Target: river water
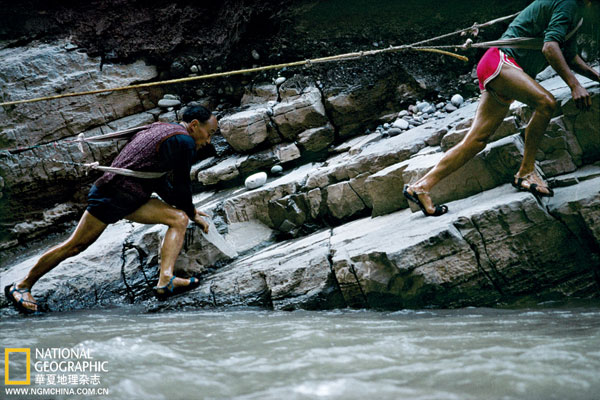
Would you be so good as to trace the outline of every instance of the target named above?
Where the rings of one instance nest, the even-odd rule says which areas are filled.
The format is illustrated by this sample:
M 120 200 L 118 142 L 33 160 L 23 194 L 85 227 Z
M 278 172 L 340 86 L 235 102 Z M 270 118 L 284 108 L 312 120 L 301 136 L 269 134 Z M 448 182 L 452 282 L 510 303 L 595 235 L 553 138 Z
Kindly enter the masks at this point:
M 278 312 L 258 310 L 183 311 L 147 314 L 136 308 L 51 314 L 32 318 L 4 317 L 0 336 L 4 347 L 31 348 L 31 364 L 40 360 L 33 349 L 62 348 L 86 349 L 93 362 L 102 362 L 108 372 L 97 372 L 95 384 L 74 381 L 63 387 L 108 389 L 109 395 L 87 396 L 63 392 L 29 398 L 184 399 L 543 399 L 600 399 L 600 306 L 587 304 L 567 307 L 547 307 L 515 310 L 472 308 L 457 310 L 438 310 L 383 312 L 366 311 L 296 312 Z M 31 366 L 31 388 L 57 388 L 61 385 L 35 381 L 41 373 Z M 11 377 L 16 376 L 21 358 L 13 355 L 10 362 Z M 26 398 L 17 396 L 4 396 L 6 388 L 19 386 L 3 386 L 1 398 Z

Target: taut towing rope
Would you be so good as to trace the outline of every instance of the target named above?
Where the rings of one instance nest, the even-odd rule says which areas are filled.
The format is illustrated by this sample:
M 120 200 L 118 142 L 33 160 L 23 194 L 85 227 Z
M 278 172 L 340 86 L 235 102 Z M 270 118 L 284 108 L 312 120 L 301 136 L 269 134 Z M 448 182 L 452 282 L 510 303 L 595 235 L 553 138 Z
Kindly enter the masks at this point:
M 441 45 L 423 46 L 423 44 L 428 43 L 458 34 L 463 35 L 470 33 L 477 37 L 479 29 L 516 17 L 520 12 L 492 20 L 481 24 L 475 23 L 470 27 L 407 45 L 393 46 L 383 49 L 355 52 L 319 58 L 266 66 L 194 76 L 184 78 L 139 84 L 121 87 L 80 92 L 28 99 L 2 102 L 0 106 L 7 106 L 102 93 L 113 92 L 167 85 L 228 76 L 251 73 L 297 66 L 309 66 L 320 63 L 351 60 L 378 54 L 405 51 L 429 52 L 453 57 L 466 62 L 468 58 L 443 49 L 465 50 L 472 47 L 494 47 L 500 44 L 506 47 L 532 48 L 532 38 L 518 38 L 482 43 L 474 43 L 470 38 L 462 45 Z M 133 171 L 128 169 L 100 166 L 98 162 L 83 163 L 31 156 L 19 154 L 19 157 L 36 161 L 49 161 L 65 165 L 81 167 L 146 179 L 156 179 L 166 174 L 166 172 Z M 82 144 L 86 142 L 98 142 L 110 140 L 126 139 L 136 132 L 148 128 L 149 125 L 101 135 L 85 138 L 81 132 L 76 139 L 63 140 L 61 144 L 78 143 L 81 151 L 85 153 Z M 45 146 L 56 146 L 56 142 L 11 149 L 0 150 L 0 155 L 9 157 L 22 152 Z M 581 21 L 575 29 L 572 34 L 581 26 Z M 535 44 L 535 48 L 539 48 L 539 44 Z
M 121 87 L 63 94 L 38 98 L 1 102 L 0 106 L 6 106 L 87 95 L 136 89 L 175 84 L 195 81 L 264 71 L 299 66 L 308 66 L 315 64 L 338 61 L 343 61 L 357 59 L 365 56 L 402 51 L 409 51 L 430 52 L 450 56 L 461 60 L 467 62 L 469 58 L 448 51 L 442 50 L 444 48 L 465 49 L 465 45 L 443 46 L 421 46 L 424 44 L 455 35 L 459 34 L 463 35 L 470 32 L 477 36 L 479 29 L 516 17 L 519 13 L 508 15 L 481 24 L 475 23 L 470 27 L 407 45 L 393 46 L 383 49 L 355 52 L 319 58 L 252 68 L 222 72 L 162 81 L 145 83 Z

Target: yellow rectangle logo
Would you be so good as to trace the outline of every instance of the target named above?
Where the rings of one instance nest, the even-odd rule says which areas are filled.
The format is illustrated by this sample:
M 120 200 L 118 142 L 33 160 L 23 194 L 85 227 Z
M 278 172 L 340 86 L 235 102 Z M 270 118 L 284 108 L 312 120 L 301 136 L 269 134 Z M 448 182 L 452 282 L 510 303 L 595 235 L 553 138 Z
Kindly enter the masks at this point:
M 5 348 L 5 385 L 30 385 L 30 373 L 31 355 L 30 348 Z M 26 353 L 26 379 L 18 381 L 16 380 L 10 380 L 9 373 L 9 355 L 12 353 Z

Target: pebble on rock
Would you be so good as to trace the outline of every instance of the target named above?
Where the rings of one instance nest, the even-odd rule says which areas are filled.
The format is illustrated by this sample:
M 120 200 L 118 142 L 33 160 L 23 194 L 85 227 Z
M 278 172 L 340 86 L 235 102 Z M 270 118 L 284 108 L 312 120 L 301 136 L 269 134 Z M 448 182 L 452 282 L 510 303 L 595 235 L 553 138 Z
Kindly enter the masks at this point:
M 162 98 L 158 103 L 158 106 L 162 108 L 166 108 L 179 106 L 182 103 L 178 100 Z
M 459 94 L 454 94 L 456 95 L 452 96 L 451 101 L 452 105 L 453 105 L 458 108 L 459 107 L 463 104 L 464 100 L 462 96 Z
M 190 68 L 190 72 L 195 74 L 196 73 L 199 71 L 198 67 L 196 65 L 192 65 Z
M 271 169 L 271 174 L 276 175 L 278 175 L 282 173 L 283 171 L 283 167 L 280 165 L 274 165 Z
M 284 81 L 285 83 L 286 78 L 284 77 L 278 77 L 275 81 L 274 83 L 277 85 L 281 85 Z
M 430 105 L 424 109 L 423 112 L 425 114 L 431 114 L 435 112 L 436 110 L 437 109 L 433 106 Z
M 409 125 L 409 124 L 406 120 L 402 119 L 398 119 L 391 125 L 395 128 L 398 128 L 404 130 L 408 129 Z
M 431 105 L 427 102 L 420 102 L 422 103 L 418 103 L 416 107 L 419 112 L 423 112 Z
M 267 180 L 267 174 L 264 172 L 259 172 L 248 177 L 245 181 L 245 187 L 248 189 L 254 189 L 259 187 L 265 184 Z

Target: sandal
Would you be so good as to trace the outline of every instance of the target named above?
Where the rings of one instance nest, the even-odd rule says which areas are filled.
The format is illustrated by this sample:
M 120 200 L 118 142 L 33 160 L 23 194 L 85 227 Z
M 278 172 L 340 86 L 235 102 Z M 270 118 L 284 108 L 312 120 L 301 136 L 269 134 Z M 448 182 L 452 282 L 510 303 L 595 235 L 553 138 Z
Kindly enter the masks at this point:
M 546 197 L 550 197 L 554 196 L 554 191 L 546 185 L 547 186 L 540 186 L 536 183 L 532 183 L 532 178 L 535 172 L 531 172 L 523 177 L 514 176 L 514 179 L 511 185 L 520 191 L 527 191 L 531 193 L 535 196 Z M 540 187 L 547 189 L 549 193 L 545 193 L 537 189 Z M 526 182 L 529 184 L 529 187 L 526 187 L 522 184 Z
M 429 195 L 429 193 L 424 191 L 420 192 L 413 192 L 413 194 L 409 193 L 408 190 L 409 185 L 404 185 L 403 193 L 407 200 L 417 204 L 425 216 L 440 216 L 448 212 L 448 207 L 445 205 L 436 205 L 434 213 L 429 213 L 424 205 L 418 197 L 418 194 L 425 194 Z
M 170 297 L 190 291 L 196 288 L 200 285 L 200 280 L 194 277 L 190 277 L 190 283 L 185 286 L 180 286 L 174 287 L 173 281 L 177 277 L 173 276 L 167 285 L 154 287 L 153 290 L 155 297 L 159 300 L 163 301 Z
M 17 289 L 15 283 L 5 286 L 4 290 L 6 298 L 11 301 L 13 305 L 20 313 L 27 314 L 32 314 L 36 312 L 36 310 L 33 310 L 24 306 L 24 303 L 28 303 L 33 304 L 37 306 L 37 302 L 34 302 L 24 299 L 23 296 L 24 293 L 30 293 L 30 289 Z M 16 292 L 21 294 L 21 298 L 18 300 L 15 299 L 14 294 Z

